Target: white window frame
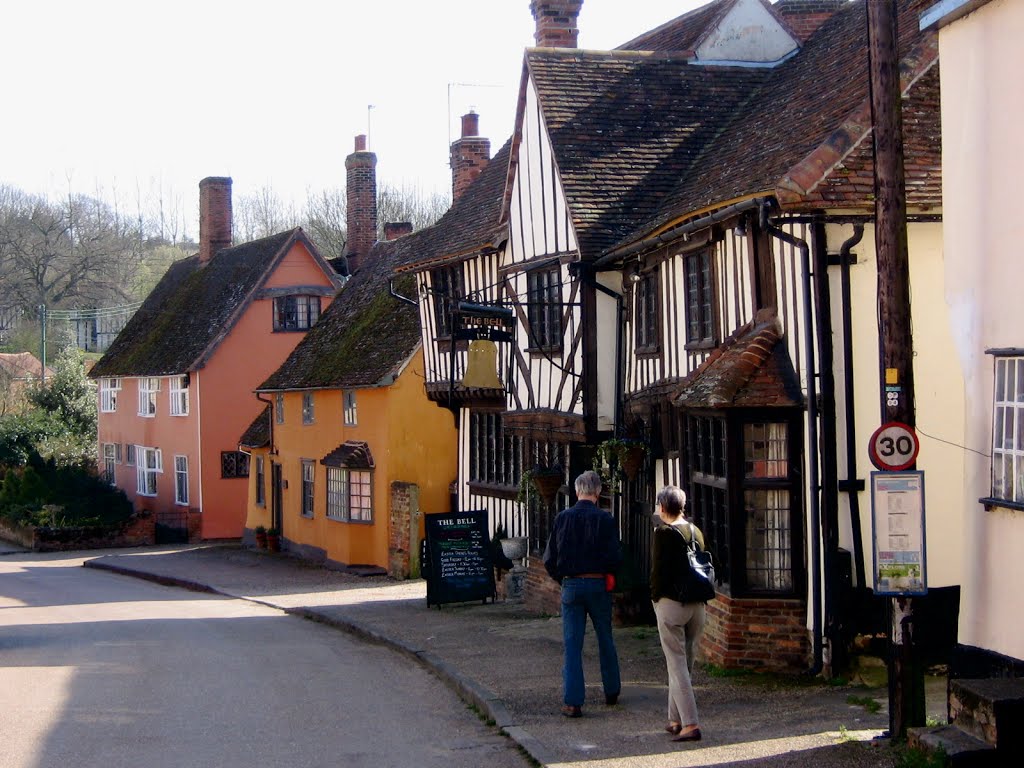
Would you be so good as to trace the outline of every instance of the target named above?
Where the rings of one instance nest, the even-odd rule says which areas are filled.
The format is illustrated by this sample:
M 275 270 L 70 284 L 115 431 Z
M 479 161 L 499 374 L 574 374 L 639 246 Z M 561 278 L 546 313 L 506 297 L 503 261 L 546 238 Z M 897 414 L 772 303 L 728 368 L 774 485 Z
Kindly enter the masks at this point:
M 189 502 L 188 458 L 184 455 L 174 455 L 174 461 L 175 483 L 175 505 L 188 506 Z
M 326 467 L 327 483 L 327 518 L 343 522 L 373 523 L 372 470 L 354 470 L 342 467 L 330 467 Z
M 302 395 L 302 421 L 303 425 L 310 425 L 315 423 L 314 392 L 304 392 Z
M 152 418 L 156 416 L 157 410 L 157 394 L 160 390 L 160 379 L 156 377 L 144 377 L 138 379 L 138 415 L 147 418 Z
M 161 449 L 157 448 L 136 445 L 136 465 L 137 495 L 151 497 L 155 497 L 157 493 L 157 475 L 163 473 Z
M 100 411 L 104 413 L 111 413 L 116 412 L 117 404 L 117 393 L 122 389 L 122 382 L 120 378 L 102 378 L 100 381 Z
M 169 378 L 169 405 L 170 415 L 175 416 L 187 416 L 189 413 L 189 393 L 187 385 L 187 376 L 183 375 Z
M 111 443 L 102 443 L 101 445 L 103 468 L 103 479 L 111 485 L 116 485 L 115 478 L 115 471 L 116 451 L 115 444 Z
M 357 399 L 355 390 L 345 390 L 343 393 L 343 422 L 345 426 L 357 426 Z
M 991 500 L 1024 506 L 1024 404 L 1024 354 L 996 356 L 994 369 L 991 478 Z
M 303 518 L 312 518 L 314 515 L 315 503 L 315 462 L 310 459 L 301 459 L 301 505 L 300 512 Z

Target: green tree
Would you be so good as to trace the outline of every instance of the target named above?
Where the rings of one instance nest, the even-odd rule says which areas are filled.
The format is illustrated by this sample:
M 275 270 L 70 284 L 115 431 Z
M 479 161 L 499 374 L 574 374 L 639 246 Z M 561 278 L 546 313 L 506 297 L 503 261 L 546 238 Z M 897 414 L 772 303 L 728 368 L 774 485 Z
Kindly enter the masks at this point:
M 72 436 L 92 441 L 95 437 L 97 429 L 97 407 L 95 390 L 85 375 L 83 354 L 76 348 L 69 345 L 60 352 L 53 366 L 54 375 L 44 383 L 29 390 L 28 399 L 37 409 L 57 418 Z

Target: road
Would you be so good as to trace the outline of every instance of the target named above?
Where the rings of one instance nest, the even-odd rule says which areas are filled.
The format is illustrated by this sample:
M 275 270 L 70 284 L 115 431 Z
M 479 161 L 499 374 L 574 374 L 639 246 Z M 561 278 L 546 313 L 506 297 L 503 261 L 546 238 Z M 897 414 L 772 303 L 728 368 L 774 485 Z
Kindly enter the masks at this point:
M 528 763 L 511 741 L 484 723 L 428 672 L 390 650 L 362 643 L 332 629 L 250 602 L 200 594 L 80 567 L 81 559 L 65 555 L 19 555 L 0 556 L 0 768 L 60 768 L 78 766 L 170 768 L 246 766 L 381 768 L 388 766 L 520 768 Z

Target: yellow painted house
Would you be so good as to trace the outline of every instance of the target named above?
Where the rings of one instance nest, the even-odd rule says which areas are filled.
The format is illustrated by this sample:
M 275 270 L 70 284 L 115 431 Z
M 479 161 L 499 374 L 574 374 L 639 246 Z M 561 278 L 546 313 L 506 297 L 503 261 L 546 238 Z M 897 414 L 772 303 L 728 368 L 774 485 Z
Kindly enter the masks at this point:
M 392 295 L 389 282 L 394 269 L 424 244 L 419 232 L 396 240 L 379 242 L 359 261 L 359 267 L 339 296 L 284 364 L 258 388 L 257 396 L 268 405 L 239 442 L 252 455 L 245 539 L 251 542 L 256 526 L 279 529 L 284 550 L 339 566 L 384 569 L 397 576 L 415 575 L 423 528 L 422 515 L 450 511 L 449 487 L 456 477 L 457 432 L 452 414 L 427 402 L 417 306 Z M 395 282 L 395 293 L 412 295 L 411 277 Z

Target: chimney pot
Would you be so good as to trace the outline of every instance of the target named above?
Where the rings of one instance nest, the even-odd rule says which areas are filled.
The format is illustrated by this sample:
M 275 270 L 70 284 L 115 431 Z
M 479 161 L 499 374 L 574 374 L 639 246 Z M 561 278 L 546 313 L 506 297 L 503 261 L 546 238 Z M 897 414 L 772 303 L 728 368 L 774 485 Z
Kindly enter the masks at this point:
M 471 111 L 461 117 L 462 123 L 462 132 L 461 134 L 463 138 L 470 137 L 474 137 L 479 135 L 479 117 L 477 113 Z
M 361 152 L 366 151 L 366 135 L 361 134 L 355 136 L 354 147 L 354 152 Z
M 199 234 L 200 244 L 199 259 L 201 264 L 205 265 L 222 249 L 232 246 L 232 179 L 228 177 L 207 177 L 200 181 L 200 230 Z

